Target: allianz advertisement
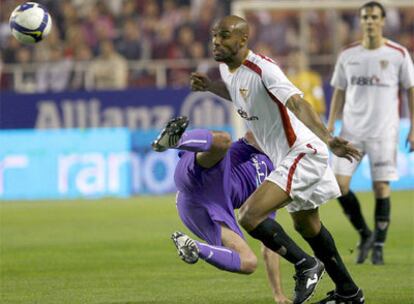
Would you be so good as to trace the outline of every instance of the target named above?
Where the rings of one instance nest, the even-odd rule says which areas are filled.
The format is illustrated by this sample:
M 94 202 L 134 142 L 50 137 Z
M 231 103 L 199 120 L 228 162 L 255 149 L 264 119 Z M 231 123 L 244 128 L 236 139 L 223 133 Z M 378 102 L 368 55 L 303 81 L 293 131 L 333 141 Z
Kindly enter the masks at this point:
M 223 129 L 230 132 L 231 107 L 209 94 L 192 93 L 187 90 L 158 90 L 154 89 L 99 93 L 92 92 L 87 93 L 21 95 L 10 93 L 6 100 L 1 92 L 0 149 L 0 200 L 72 199 L 76 198 L 127 197 L 138 195 L 171 193 L 175 191 L 173 176 L 176 163 L 178 159 L 176 151 L 172 150 L 162 153 L 153 152 L 149 145 L 171 116 L 189 115 L 193 127 L 208 126 L 213 129 Z M 414 189 L 414 153 L 409 154 L 404 144 L 408 131 L 408 121 L 402 121 L 398 157 L 400 180 L 392 185 L 394 189 Z M 368 161 L 365 157 L 352 180 L 352 187 L 357 191 L 367 191 L 371 189 L 371 182 Z

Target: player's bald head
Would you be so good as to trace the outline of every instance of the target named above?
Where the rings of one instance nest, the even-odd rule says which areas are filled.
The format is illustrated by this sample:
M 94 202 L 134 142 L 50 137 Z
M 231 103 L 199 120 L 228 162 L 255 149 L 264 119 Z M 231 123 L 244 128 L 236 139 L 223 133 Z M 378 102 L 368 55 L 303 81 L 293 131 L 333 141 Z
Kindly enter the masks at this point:
M 219 29 L 223 29 L 240 34 L 240 36 L 244 36 L 247 38 L 249 34 L 249 27 L 247 21 L 242 18 L 238 16 L 234 15 L 228 15 L 230 16 L 226 16 L 217 22 L 214 28 Z

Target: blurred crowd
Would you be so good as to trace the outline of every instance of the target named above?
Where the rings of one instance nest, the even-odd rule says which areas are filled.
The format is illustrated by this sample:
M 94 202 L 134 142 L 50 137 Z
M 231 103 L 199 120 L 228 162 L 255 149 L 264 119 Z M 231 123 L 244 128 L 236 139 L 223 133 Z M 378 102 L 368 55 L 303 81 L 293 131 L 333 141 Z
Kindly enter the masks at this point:
M 155 70 L 132 68 L 131 61 L 192 59 L 199 62 L 210 57 L 210 26 L 220 17 L 230 13 L 231 0 L 40 0 L 36 1 L 47 7 L 53 19 L 53 26 L 49 37 L 36 46 L 23 46 L 11 36 L 8 23 L 11 11 L 23 1 L 9 0 L 1 0 L 0 29 L 1 63 L 5 65 L 14 64 L 27 68 L 20 78 L 20 91 L 36 92 L 91 89 L 120 89 L 137 86 L 155 86 L 156 82 Z M 335 43 L 342 46 L 359 39 L 358 19 L 355 11 L 306 11 L 305 20 L 310 26 L 305 43 L 300 37 L 300 13 L 296 11 L 270 10 L 272 11 L 247 12 L 246 16 L 251 26 L 251 49 L 280 60 L 285 69 L 295 70 L 294 64 L 296 60 L 288 60 L 300 50 L 310 63 L 300 68 L 306 70 L 312 68 L 322 75 L 323 79 L 329 77 L 337 50 Z M 413 53 L 414 47 L 414 9 L 400 10 L 388 9 L 386 35 L 396 41 L 404 45 Z M 189 68 L 172 68 L 167 71 L 167 84 L 171 86 L 187 86 Z M 13 77 L 4 74 L 1 78 L 1 88 L 6 89 L 13 88 Z M 311 58 L 326 55 L 329 60 L 325 59 L 313 62 Z M 41 63 L 39 68 L 29 68 L 32 62 Z M 207 71 L 208 67 L 198 66 L 198 68 Z

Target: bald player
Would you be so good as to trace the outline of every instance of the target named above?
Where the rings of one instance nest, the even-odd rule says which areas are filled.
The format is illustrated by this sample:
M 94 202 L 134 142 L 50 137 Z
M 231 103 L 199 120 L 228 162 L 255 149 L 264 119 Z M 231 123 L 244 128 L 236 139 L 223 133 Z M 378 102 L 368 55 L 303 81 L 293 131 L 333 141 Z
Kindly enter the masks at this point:
M 331 235 L 320 221 L 318 209 L 320 205 L 333 198 L 340 196 L 340 190 L 328 162 L 328 147 L 338 156 L 352 161 L 360 158 L 360 153 L 345 140 L 331 135 L 310 105 L 301 97 L 302 93 L 291 83 L 273 60 L 255 53 L 248 49 L 249 29 L 245 20 L 236 16 L 227 16 L 215 24 L 212 30 L 213 56 L 220 64 L 221 80 L 212 81 L 205 75 L 195 73 L 191 75 L 191 86 L 194 91 L 209 91 L 233 102 L 238 114 L 244 119 L 254 135 L 260 147 L 269 157 L 276 168 L 247 200 L 240 209 L 239 222 L 251 236 L 262 241 L 267 247 L 277 252 L 288 261 L 295 265 L 296 273 L 295 295 L 292 303 L 303 303 L 311 297 L 313 292 L 308 292 L 319 282 L 325 267 L 337 288 L 318 303 L 365 303 L 362 291 L 353 281 L 341 258 Z M 291 245 L 291 241 L 278 223 L 268 219 L 269 213 L 285 206 L 292 217 L 295 228 L 308 243 L 319 260 L 304 258 Z

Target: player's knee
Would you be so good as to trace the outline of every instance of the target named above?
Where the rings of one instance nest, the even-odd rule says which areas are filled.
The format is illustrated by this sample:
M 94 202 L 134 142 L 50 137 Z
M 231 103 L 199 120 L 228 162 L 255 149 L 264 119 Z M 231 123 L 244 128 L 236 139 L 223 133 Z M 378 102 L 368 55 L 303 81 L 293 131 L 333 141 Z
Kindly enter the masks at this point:
M 342 196 L 347 195 L 349 193 L 350 189 L 349 185 L 347 184 L 338 183 Z
M 294 228 L 298 233 L 302 235 L 305 231 L 306 229 L 305 225 L 304 225 L 301 223 L 295 222 L 294 224 Z
M 239 211 L 238 220 L 238 222 L 245 230 L 250 231 L 254 228 L 254 223 L 252 215 L 248 208 L 244 206 L 242 206 Z
M 294 222 L 294 228 L 302 237 L 307 238 L 313 237 L 317 235 L 319 233 L 320 229 L 320 225 L 317 225 L 317 223 L 307 222 L 306 223 L 302 222 Z
M 241 263 L 241 272 L 245 274 L 250 274 L 254 273 L 257 267 L 257 257 L 252 253 L 248 253 L 246 254 L 242 254 L 240 255 Z
M 390 187 L 388 182 L 374 182 L 373 185 L 373 187 L 376 199 L 377 198 L 385 198 L 390 196 Z

